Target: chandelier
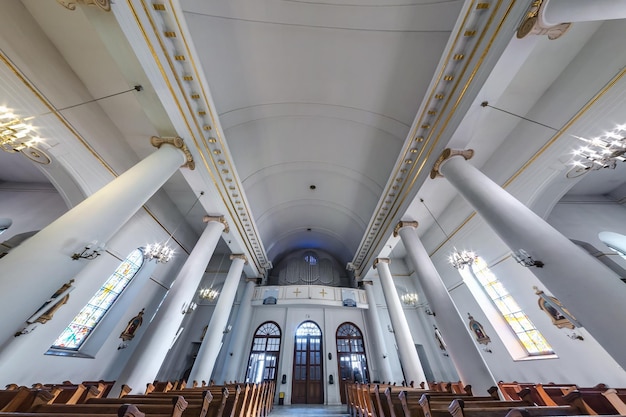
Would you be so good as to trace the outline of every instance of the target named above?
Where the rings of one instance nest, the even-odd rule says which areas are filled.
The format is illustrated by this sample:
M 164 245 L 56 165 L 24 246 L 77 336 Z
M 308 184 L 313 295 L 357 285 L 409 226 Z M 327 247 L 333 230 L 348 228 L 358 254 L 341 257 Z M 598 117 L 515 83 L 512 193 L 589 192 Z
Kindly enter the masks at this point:
M 209 288 L 204 288 L 200 290 L 199 294 L 200 298 L 204 299 L 205 300 L 211 301 L 215 300 L 218 296 L 219 295 L 219 291 L 215 290 L 217 289 Z
M 157 263 L 166 263 L 171 260 L 174 254 L 174 250 L 165 243 L 155 243 L 146 245 L 145 249 L 144 254 L 145 259 L 149 261 L 153 260 Z
M 449 263 L 457 269 L 463 269 L 467 265 L 471 265 L 477 259 L 477 255 L 471 251 L 458 251 L 455 247 L 453 252 L 449 255 Z M 450 238 L 441 225 L 437 220 L 431 211 L 426 204 L 424 200 L 420 198 L 420 201 L 424 206 L 439 228 L 446 238 L 446 241 L 450 239 Z
M 20 119 L 8 109 L 6 107 L 0 106 L 0 148 L 5 151 L 12 153 L 19 152 L 38 143 L 42 139 L 35 135 L 33 127 Z
M 418 295 L 415 293 L 404 293 L 400 298 L 402 302 L 406 305 L 416 305 L 418 300 Z
M 216 278 L 221 269 L 225 254 L 222 254 L 218 268 L 213 276 L 212 281 L 209 288 L 202 288 L 199 292 L 199 298 L 209 301 L 214 301 L 219 295 L 219 291 L 213 288 Z
M 574 137 L 584 142 L 584 145 L 573 151 L 573 167 L 568 176 L 572 178 L 576 174 L 581 175 L 585 172 L 607 168 L 611 169 L 615 169 L 618 162 L 622 162 L 626 161 L 626 137 L 624 137 L 626 130 L 626 125 L 618 125 L 613 130 L 606 132 L 602 135 L 589 139 L 577 136 Z
M 455 248 L 454 252 L 449 255 L 449 261 L 454 268 L 459 269 L 463 269 L 467 265 L 473 264 L 476 260 L 477 256 L 474 252 L 470 251 L 462 250 L 464 251 L 459 251 Z
M 197 203 L 202 195 L 204 195 L 204 191 L 201 191 L 190 208 L 181 218 L 178 224 L 171 233 L 168 238 L 164 243 L 159 243 L 147 244 L 144 250 L 144 258 L 148 261 L 154 260 L 157 263 L 166 263 L 172 259 L 175 251 L 167 245 L 172 239 L 174 234 Z

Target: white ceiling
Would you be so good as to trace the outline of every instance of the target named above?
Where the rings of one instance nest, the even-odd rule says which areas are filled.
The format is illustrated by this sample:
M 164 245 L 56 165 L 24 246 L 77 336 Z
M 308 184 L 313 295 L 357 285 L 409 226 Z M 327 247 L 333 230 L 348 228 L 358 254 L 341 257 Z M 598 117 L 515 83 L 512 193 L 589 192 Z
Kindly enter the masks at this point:
M 179 6 L 211 94 L 223 133 L 267 257 L 275 263 L 291 251 L 307 247 L 329 251 L 343 264 L 353 260 L 396 167 L 416 117 L 434 79 L 439 63 L 465 4 L 461 1 L 369 1 L 219 0 L 214 1 L 182 0 Z M 28 10 L 82 82 L 92 98 L 102 97 L 141 83 L 145 90 L 98 102 L 134 154 L 127 162 L 109 141 L 95 140 L 95 146 L 122 170 L 126 164 L 153 152 L 145 138 L 172 128 L 149 77 L 143 74 L 129 46 L 117 39 L 121 32 L 111 30 L 115 17 L 82 5 L 83 11 L 69 12 L 53 1 L 24 0 Z M 538 110 L 537 104 L 548 95 L 557 96 L 556 83 L 601 24 L 577 24 L 561 39 L 553 41 L 538 37 L 511 40 L 488 80 L 483 85 L 450 141 L 451 146 L 472 147 L 478 152 L 472 162 L 482 167 L 518 130 L 549 138 L 562 122 Z M 0 152 L 0 182 L 43 182 L 45 177 L 29 160 Z M 623 168 L 586 175 L 570 192 L 577 194 L 606 194 L 624 182 Z M 457 195 L 447 183 L 430 181 L 410 192 L 426 200 L 437 217 Z M 177 175 L 163 189 L 184 214 L 196 198 L 182 175 Z M 430 226 L 433 221 L 417 198 L 404 214 Z M 534 154 L 534 145 L 514 162 L 498 169 L 506 177 Z M 57 91 L 58 108 L 76 103 Z M 41 77 L 36 87 L 46 90 L 54 81 Z M 94 126 L 79 126 L 88 138 Z M 203 208 L 199 207 L 189 216 L 196 219 Z M 203 225 L 190 222 L 199 233 Z M 481 107 L 480 102 L 488 100 L 490 107 Z M 41 68 L 28 68 L 36 76 Z M 401 245 L 393 253 L 403 254 Z

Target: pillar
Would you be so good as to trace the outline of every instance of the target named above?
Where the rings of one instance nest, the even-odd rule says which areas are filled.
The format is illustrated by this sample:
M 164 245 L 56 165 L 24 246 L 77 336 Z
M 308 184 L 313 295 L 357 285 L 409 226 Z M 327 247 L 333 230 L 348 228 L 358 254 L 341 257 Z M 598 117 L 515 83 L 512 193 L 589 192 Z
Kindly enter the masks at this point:
M 60 287 L 85 266 L 85 260 L 72 260 L 72 254 L 79 252 L 91 241 L 106 243 L 183 164 L 192 165 L 191 157 L 181 138 L 167 140 L 153 137 L 152 144 L 160 148 L 155 152 L 116 178 L 23 243 L 0 260 L 0 293 L 7 295 L 0 307 L 0 344 L 10 338 L 23 327 L 26 320 Z
M 372 337 L 370 340 L 372 343 L 374 352 L 371 358 L 368 354 L 368 360 L 374 360 L 379 373 L 379 380 L 387 382 L 391 382 L 393 379 L 383 332 L 380 321 L 373 288 L 373 283 L 370 281 L 364 281 L 363 284 L 368 302 L 367 318 Z
M 532 2 L 517 32 L 517 37 L 522 38 L 530 34 L 537 35 L 547 35 L 549 39 L 557 39 L 567 31 L 572 23 L 578 22 L 620 19 L 626 18 L 626 10 L 622 0 L 540 0 Z
M 147 383 L 153 382 L 166 356 L 184 318 L 183 307 L 193 300 L 198 287 L 223 231 L 228 231 L 226 222 L 223 217 L 215 217 L 205 216 L 206 227 L 179 273 L 154 317 L 124 368 L 112 391 L 112 395 L 118 395 L 123 383 L 132 388 L 132 393 L 143 393 Z
M 216 360 L 219 354 L 222 343 L 224 329 L 227 325 L 229 316 L 235 299 L 237 289 L 244 266 L 247 262 L 245 255 L 240 254 L 230 256 L 232 262 L 213 314 L 207 328 L 206 335 L 203 340 L 188 379 L 192 381 L 210 380 Z
M 436 313 L 436 322 L 447 343 L 447 350 L 464 385 L 472 385 L 474 393 L 478 395 L 488 395 L 488 389 L 498 385 L 478 349 L 474 339 L 468 330 L 468 326 L 457 309 L 444 283 L 431 260 L 418 235 L 416 229 L 419 223 L 402 221 L 394 228 L 394 237 L 399 235 L 415 270 L 415 275 L 431 307 Z
M 616 274 L 568 239 L 494 182 L 467 161 L 473 155 L 473 151 L 457 151 L 446 149 L 439 158 L 431 173 L 431 178 L 442 174 L 472 206 L 483 219 L 507 245 L 513 252 L 523 248 L 534 259 L 544 262 L 542 269 L 536 267 L 531 270 L 547 289 L 554 294 L 585 328 L 622 367 L 626 369 L 626 333 L 617 331 L 608 323 L 621 323 L 626 315 L 626 287 Z
M 229 359 L 226 370 L 224 373 L 224 379 L 228 381 L 233 381 L 242 382 L 245 377 L 243 370 L 246 369 L 247 359 L 244 355 L 248 353 L 250 345 L 244 344 L 249 334 L 252 315 L 252 300 L 256 286 L 256 279 L 252 279 L 247 282 L 244 293 L 242 297 L 236 324 L 234 327 L 234 334 L 230 343 L 232 356 Z
M 426 378 L 422 368 L 412 336 L 398 296 L 396 288 L 389 267 L 390 260 L 386 258 L 377 258 L 374 263 L 374 267 L 378 270 L 379 276 L 383 290 L 384 296 L 388 309 L 402 367 L 407 384 L 413 381 L 416 387 L 422 382 L 426 382 Z

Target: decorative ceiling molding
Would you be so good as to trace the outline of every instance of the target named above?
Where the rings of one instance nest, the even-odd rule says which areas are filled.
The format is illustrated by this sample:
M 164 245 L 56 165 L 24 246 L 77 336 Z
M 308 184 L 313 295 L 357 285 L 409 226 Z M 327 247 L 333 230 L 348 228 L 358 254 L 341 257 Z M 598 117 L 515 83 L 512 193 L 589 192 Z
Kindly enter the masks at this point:
M 184 120 L 192 137 L 186 138 L 189 148 L 194 147 L 200 156 L 196 161 L 197 166 L 203 165 L 209 174 L 231 219 L 231 231 L 236 229 L 251 257 L 251 261 L 259 271 L 264 271 L 269 262 L 241 184 L 225 139 L 209 90 L 187 29 L 183 25 L 182 11 L 171 1 L 127 0 L 127 5 L 134 15 L 136 24 L 152 52 L 152 56 L 172 94 L 176 98 L 178 105 L 178 111 Z
M 428 163 L 445 144 L 442 139 L 448 140 L 454 127 L 460 120 L 453 120 L 461 103 L 471 99 L 471 88 L 478 72 L 483 72 L 487 56 L 492 50 L 497 37 L 503 33 L 503 27 L 511 25 L 511 21 L 519 22 L 516 16 L 522 12 L 514 0 L 480 0 L 469 2 L 451 37 L 452 41 L 448 46 L 431 86 L 424 100 L 372 218 L 358 250 L 352 262 L 356 269 L 358 275 L 365 276 L 364 272 L 378 254 L 377 250 L 389 237 L 405 206 L 413 199 L 417 190 L 416 181 L 426 170 L 431 171 Z M 516 5 L 515 13 L 511 13 Z

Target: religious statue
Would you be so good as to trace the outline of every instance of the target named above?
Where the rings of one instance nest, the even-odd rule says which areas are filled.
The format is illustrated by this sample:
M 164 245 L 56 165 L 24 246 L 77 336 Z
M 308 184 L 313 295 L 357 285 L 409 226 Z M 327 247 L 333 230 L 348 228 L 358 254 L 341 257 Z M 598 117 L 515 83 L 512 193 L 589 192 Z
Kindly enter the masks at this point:
M 38 311 L 45 307 L 49 306 L 51 307 L 41 315 L 31 322 L 32 321 L 27 321 L 31 323 L 37 322 L 43 324 L 52 319 L 56 311 L 62 306 L 68 302 L 69 298 L 69 292 L 75 279 L 71 279 L 70 281 L 66 283 L 62 286 L 42 305 Z
M 126 327 L 122 333 L 121 332 L 120 338 L 125 342 L 132 340 L 135 336 L 136 332 L 143 323 L 143 319 L 142 317 L 144 313 L 145 309 L 142 309 L 138 314 L 129 321 Z
M 580 323 L 576 319 L 561 303 L 557 298 L 547 295 L 537 287 L 534 286 L 535 293 L 539 296 L 538 302 L 539 308 L 545 312 L 550 318 L 552 322 L 556 327 L 573 329 L 576 327 L 582 327 Z
M 470 330 L 474 333 L 477 341 L 481 344 L 487 345 L 490 341 L 489 335 L 488 337 L 482 325 L 477 321 L 473 317 L 469 312 L 468 314 L 469 322 L 469 326 Z

